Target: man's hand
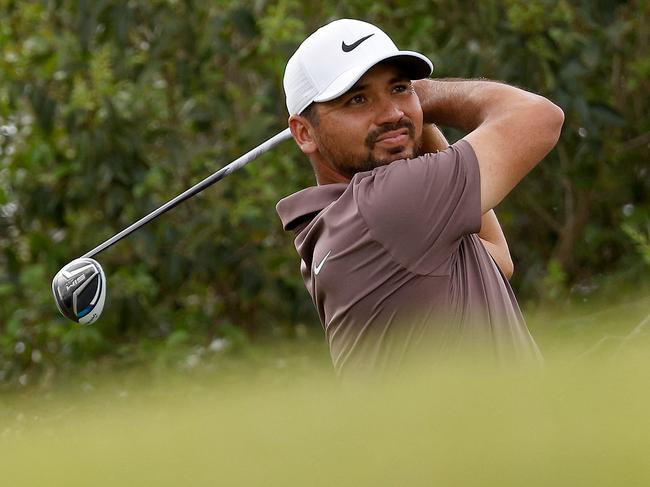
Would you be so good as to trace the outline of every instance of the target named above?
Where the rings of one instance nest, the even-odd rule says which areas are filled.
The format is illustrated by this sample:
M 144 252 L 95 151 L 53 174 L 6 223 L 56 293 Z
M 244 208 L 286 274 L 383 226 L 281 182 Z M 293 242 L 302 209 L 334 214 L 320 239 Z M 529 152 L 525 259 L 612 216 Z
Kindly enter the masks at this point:
M 464 138 L 472 146 L 479 162 L 481 185 L 481 207 L 483 214 L 495 207 L 514 187 L 555 145 L 559 137 L 564 118 L 562 110 L 545 98 L 508 85 L 487 81 L 439 81 L 427 79 L 415 81 L 413 85 L 420 99 L 425 122 L 454 127 L 470 133 Z
M 506 239 L 494 211 L 490 210 L 482 216 L 482 224 L 481 229 L 478 235 L 485 248 L 495 261 L 503 274 L 510 280 L 514 270 L 514 265 L 511 257 Z M 422 149 L 423 153 L 429 153 L 444 150 L 449 147 L 449 143 L 438 127 L 433 124 L 427 124 L 423 126 L 422 143 Z

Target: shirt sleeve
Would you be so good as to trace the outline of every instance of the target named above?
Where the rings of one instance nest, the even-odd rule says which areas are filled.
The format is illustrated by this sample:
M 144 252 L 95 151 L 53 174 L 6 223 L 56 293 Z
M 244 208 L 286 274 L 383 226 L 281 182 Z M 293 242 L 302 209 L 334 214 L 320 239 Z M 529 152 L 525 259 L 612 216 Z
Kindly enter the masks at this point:
M 395 260 L 417 274 L 447 274 L 447 265 L 457 250 L 463 236 L 480 231 L 481 223 L 480 188 L 480 176 L 477 158 L 470 144 L 463 139 L 444 151 L 412 159 L 402 160 L 374 170 L 370 175 L 355 181 L 355 196 L 359 210 L 373 238 L 386 248 Z

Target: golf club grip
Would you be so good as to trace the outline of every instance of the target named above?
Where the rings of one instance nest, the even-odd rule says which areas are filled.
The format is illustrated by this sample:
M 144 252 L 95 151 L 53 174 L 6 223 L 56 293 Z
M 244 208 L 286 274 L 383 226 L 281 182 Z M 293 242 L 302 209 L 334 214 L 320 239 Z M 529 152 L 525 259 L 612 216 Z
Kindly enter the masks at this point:
M 184 201 L 192 197 L 236 170 L 257 158 L 277 145 L 291 137 L 290 130 L 287 128 L 275 135 L 229 164 L 201 181 L 150 213 L 121 231 L 85 254 L 81 257 L 91 258 L 111 246 L 157 217 L 173 208 Z

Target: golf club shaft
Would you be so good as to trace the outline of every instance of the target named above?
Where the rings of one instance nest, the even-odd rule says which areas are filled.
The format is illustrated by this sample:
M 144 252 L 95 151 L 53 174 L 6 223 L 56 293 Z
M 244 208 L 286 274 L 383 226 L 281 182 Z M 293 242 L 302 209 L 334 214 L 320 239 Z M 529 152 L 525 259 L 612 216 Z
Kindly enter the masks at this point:
M 184 201 L 192 197 L 236 170 L 242 167 L 274 147 L 283 141 L 291 137 L 290 130 L 287 128 L 272 137 L 221 169 L 201 181 L 158 208 L 107 240 L 85 254 L 81 257 L 91 258 L 114 244 L 157 217 L 173 208 Z

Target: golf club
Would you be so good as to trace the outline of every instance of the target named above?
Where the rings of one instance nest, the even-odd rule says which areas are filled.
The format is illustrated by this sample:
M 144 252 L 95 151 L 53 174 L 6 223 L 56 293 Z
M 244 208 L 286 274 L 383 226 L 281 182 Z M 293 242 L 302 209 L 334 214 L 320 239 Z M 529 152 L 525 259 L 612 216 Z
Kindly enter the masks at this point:
M 52 283 L 52 290 L 57 307 L 64 316 L 76 322 L 83 324 L 90 324 L 97 320 L 102 312 L 106 296 L 107 286 L 105 275 L 102 268 L 98 262 L 92 258 L 151 221 L 186 200 L 192 197 L 236 170 L 257 158 L 291 136 L 290 130 L 287 128 L 275 135 L 218 171 L 209 176 L 105 241 L 79 258 L 74 260 L 62 268 L 54 277 Z

